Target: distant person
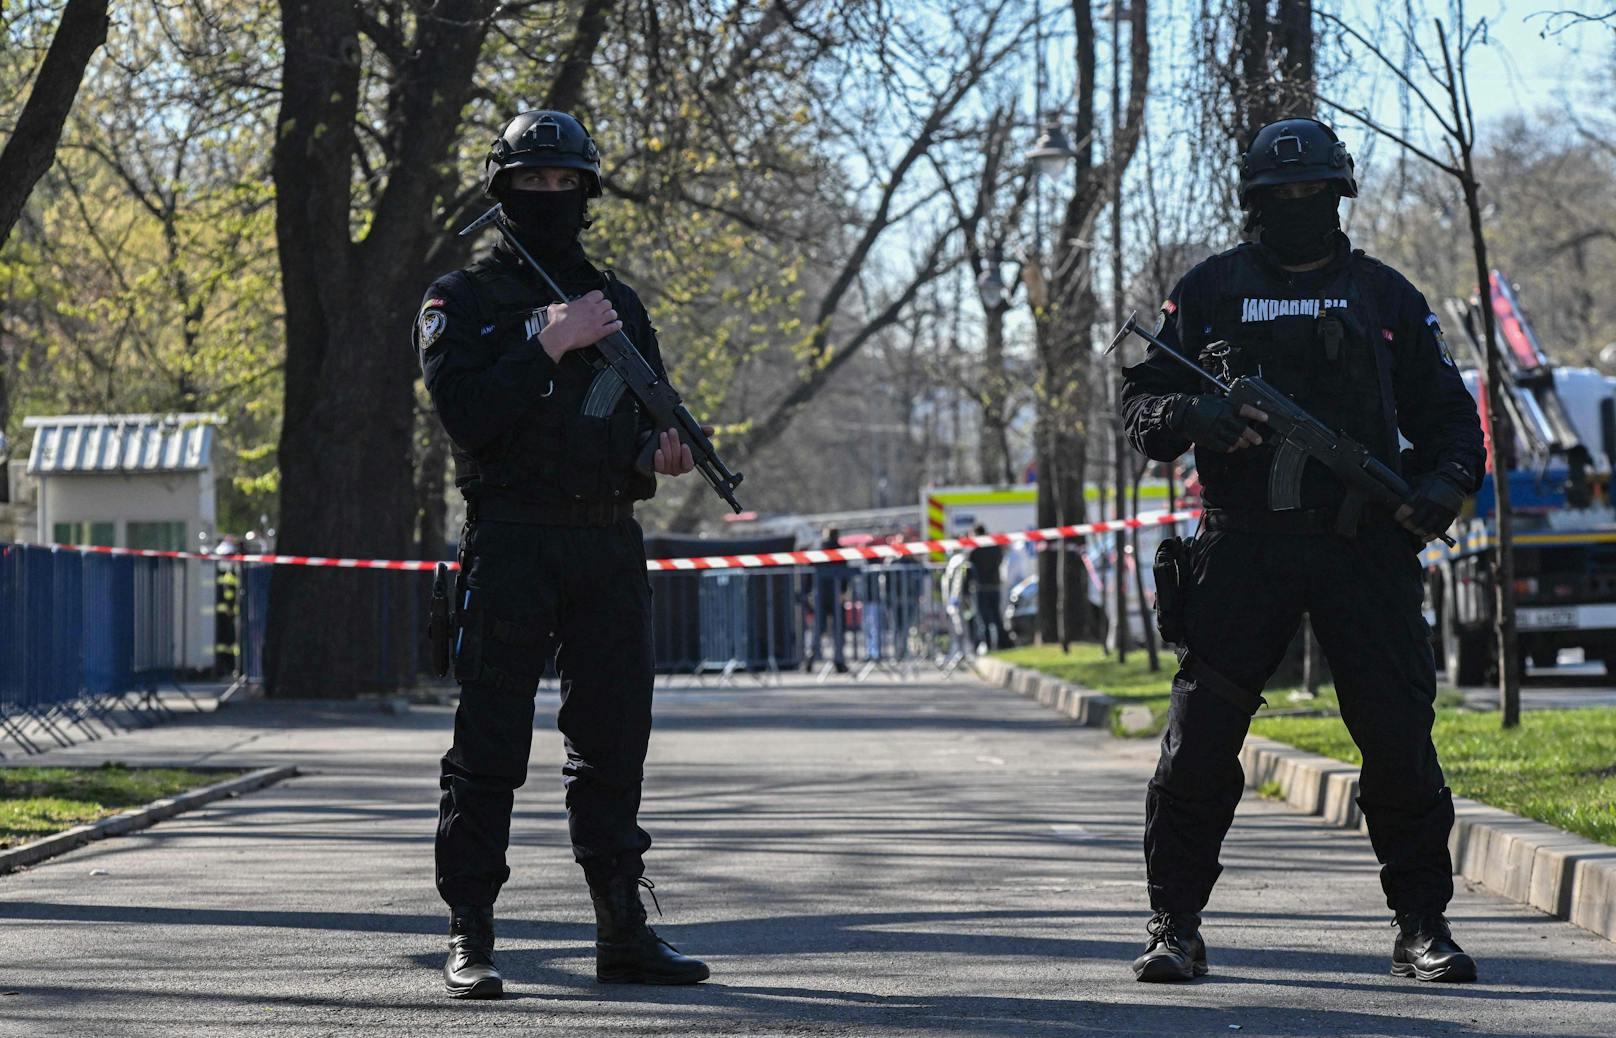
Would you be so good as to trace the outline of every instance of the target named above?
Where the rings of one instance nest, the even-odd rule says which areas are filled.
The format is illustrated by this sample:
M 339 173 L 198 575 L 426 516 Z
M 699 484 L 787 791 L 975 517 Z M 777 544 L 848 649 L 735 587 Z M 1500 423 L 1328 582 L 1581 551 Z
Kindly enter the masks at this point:
M 1001 600 L 1001 571 L 1004 559 L 1004 550 L 1000 545 L 990 544 L 973 548 L 969 554 L 969 563 L 974 581 L 977 607 L 976 611 L 983 629 L 986 646 L 990 651 L 1008 645 L 1003 626 Z M 971 532 L 980 538 L 988 533 L 985 525 L 977 524 Z
M 828 630 L 832 639 L 834 671 L 842 675 L 849 671 L 845 657 L 845 623 L 842 613 L 843 593 L 850 570 L 844 562 L 836 561 L 817 564 L 812 567 L 814 630 L 806 655 L 804 670 L 814 670 L 823 651 L 823 641 Z M 833 549 L 840 546 L 840 532 L 836 527 L 828 526 L 823 529 L 820 548 Z
M 608 375 L 591 364 L 589 347 L 620 329 L 659 374 L 665 370 L 650 317 L 634 290 L 590 262 L 579 239 L 591 199 L 602 196 L 598 151 L 581 122 L 561 111 L 528 111 L 507 122 L 485 159 L 484 193 L 500 202 L 516 239 L 574 299 L 554 299 L 512 244 L 502 239 L 487 256 L 432 283 L 416 320 L 415 341 L 427 389 L 454 447 L 456 482 L 467 501 L 467 520 L 459 549 L 453 672 L 461 687 L 452 746 L 441 761 L 441 801 L 436 843 L 436 889 L 450 908 L 450 955 L 443 971 L 447 990 L 455 998 L 501 998 L 504 983 L 493 961 L 493 905 L 510 872 L 506 860 L 514 792 L 527 777 L 537 683 L 552 661 L 561 679 L 558 720 L 566 748 L 563 782 L 573 856 L 582 868 L 596 918 L 595 977 L 602 983 L 695 984 L 710 975 L 704 963 L 681 954 L 649 928 L 640 893 L 650 837 L 637 823 L 652 716 L 653 673 L 651 604 L 641 527 L 634 517 L 634 502 L 654 496 L 658 475 L 679 476 L 694 468 L 692 455 L 672 431 L 656 430 L 630 394 L 620 394 L 608 415 L 585 413 Z

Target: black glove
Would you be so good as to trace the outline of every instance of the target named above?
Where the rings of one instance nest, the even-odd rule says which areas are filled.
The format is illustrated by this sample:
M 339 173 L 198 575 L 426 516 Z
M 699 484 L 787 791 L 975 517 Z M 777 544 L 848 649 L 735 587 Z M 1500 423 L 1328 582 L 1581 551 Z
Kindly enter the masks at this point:
M 1234 408 L 1224 397 L 1211 394 L 1189 396 L 1173 417 L 1171 425 L 1172 431 L 1193 441 L 1197 447 L 1222 453 L 1232 452 L 1248 425 L 1248 420 L 1239 416 Z
M 1456 518 L 1468 495 L 1452 476 L 1440 470 L 1422 475 L 1416 479 L 1411 493 L 1402 506 L 1409 510 L 1405 516 L 1399 508 L 1400 522 L 1428 542 L 1444 533 Z

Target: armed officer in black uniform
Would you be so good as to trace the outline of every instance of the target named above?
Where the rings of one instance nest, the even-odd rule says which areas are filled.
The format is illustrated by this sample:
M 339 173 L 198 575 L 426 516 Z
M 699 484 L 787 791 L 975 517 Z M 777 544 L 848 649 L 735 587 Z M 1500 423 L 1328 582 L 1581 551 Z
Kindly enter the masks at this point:
M 1193 446 L 1207 511 L 1190 551 L 1183 620 L 1187 652 L 1175 677 L 1160 760 L 1147 794 L 1145 851 L 1151 908 L 1147 951 L 1132 964 L 1140 981 L 1181 980 L 1207 972 L 1199 919 L 1220 870 L 1218 850 L 1243 792 L 1240 746 L 1264 688 L 1307 611 L 1335 675 L 1342 716 L 1363 756 L 1360 795 L 1387 900 L 1397 920 L 1392 972 L 1425 980 L 1472 981 L 1476 964 L 1454 943 L 1443 914 L 1454 890 L 1447 839 L 1455 815 L 1431 737 L 1436 686 L 1417 549 L 1446 530 L 1483 475 L 1483 442 L 1477 414 L 1425 299 L 1400 273 L 1352 248 L 1339 228 L 1338 201 L 1357 194 L 1352 158 L 1330 128 L 1312 119 L 1286 119 L 1258 130 L 1241 161 L 1239 193 L 1251 241 L 1196 265 L 1177 285 L 1162 308 L 1160 338 L 1224 379 L 1258 373 L 1324 422 L 1359 441 L 1411 483 L 1413 494 L 1392 514 L 1367 508 L 1359 516 L 1337 479 L 1316 461 L 1305 466 L 1300 509 L 1272 510 L 1267 493 L 1274 446 L 1265 441 L 1264 415 L 1246 405 L 1240 415 L 1208 384 L 1155 348 L 1125 373 L 1124 420 L 1130 443 L 1154 460 L 1172 460 Z M 1399 452 L 1399 431 L 1413 447 Z
M 436 886 L 452 910 L 446 986 L 455 997 L 500 998 L 503 982 L 493 963 L 493 904 L 509 873 L 505 860 L 514 792 L 526 780 L 537 684 L 552 659 L 561 680 L 558 725 L 565 738 L 564 783 L 572 848 L 588 883 L 597 921 L 597 977 L 601 982 L 694 983 L 709 977 L 706 965 L 679 953 L 649 929 L 639 892 L 649 837 L 636 823 L 651 722 L 653 675 L 649 586 L 634 502 L 654 496 L 657 473 L 677 477 L 693 468 L 691 453 L 672 432 L 656 431 L 609 369 L 597 370 L 591 345 L 620 328 L 658 374 L 666 374 L 648 313 L 632 288 L 590 264 L 579 241 L 589 199 L 601 196 L 598 150 L 581 123 L 566 113 L 530 110 L 509 121 L 485 161 L 484 189 L 514 222 L 519 241 L 575 301 L 555 300 L 505 241 L 472 265 L 438 279 L 427 292 L 414 331 L 425 383 L 454 446 L 456 482 L 468 502 L 456 589 L 453 669 L 461 688 L 453 746 L 441 761 L 442 797 L 436 844 Z

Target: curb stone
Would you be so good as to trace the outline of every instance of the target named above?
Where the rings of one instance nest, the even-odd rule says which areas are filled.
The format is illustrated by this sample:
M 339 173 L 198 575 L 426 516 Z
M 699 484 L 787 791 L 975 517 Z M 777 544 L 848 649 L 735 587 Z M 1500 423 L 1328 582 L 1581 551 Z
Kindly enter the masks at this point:
M 1456 874 L 1478 883 L 1497 894 L 1568 921 L 1611 940 L 1616 940 L 1616 849 L 1467 798 L 1454 797 L 1455 823 L 1448 839 Z M 1261 737 L 1248 736 L 1241 754 L 1248 787 L 1256 788 L 1273 781 L 1287 804 L 1317 817 L 1328 826 L 1368 832 L 1357 804 L 1358 768 Z
M 0 875 L 67 852 L 90 842 L 146 828 L 163 820 L 214 801 L 250 792 L 299 774 L 297 767 L 288 765 L 258 769 L 235 778 L 152 802 L 144 806 L 15 847 L 0 851 Z
M 1448 839 L 1456 873 L 1500 895 L 1616 941 L 1616 848 L 1469 799 L 1454 797 L 1455 823 Z M 1358 767 L 1258 736 L 1247 736 L 1240 757 L 1249 789 L 1271 786 L 1288 805 L 1330 827 L 1368 832 L 1358 802 Z M 982 657 L 972 664 L 984 680 L 1038 700 L 1087 726 L 1104 726 L 1118 701 L 1106 695 L 1064 683 L 996 659 Z
M 989 683 L 1003 687 L 1047 706 L 1084 727 L 1109 727 L 1111 713 L 1121 705 L 1116 698 L 1056 679 L 1030 669 L 1015 666 L 991 657 L 979 657 L 971 660 L 971 666 L 979 676 Z

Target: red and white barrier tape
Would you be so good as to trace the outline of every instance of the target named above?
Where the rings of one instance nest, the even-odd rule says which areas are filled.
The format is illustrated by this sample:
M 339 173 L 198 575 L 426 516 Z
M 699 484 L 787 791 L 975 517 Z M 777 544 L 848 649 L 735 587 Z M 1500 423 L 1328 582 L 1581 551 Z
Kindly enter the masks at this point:
M 1094 533 L 1173 524 L 1198 518 L 1200 509 L 1177 512 L 1152 512 L 1125 519 L 1024 531 L 902 543 L 760 554 L 648 560 L 647 565 L 651 571 L 682 571 L 815 564 L 843 561 L 882 559 L 938 553 L 989 545 L 1006 545 L 1016 543 L 1057 541 Z
M 646 560 L 648 571 L 688 571 L 806 565 L 924 555 L 990 545 L 1056 541 L 1102 532 L 1175 524 L 1199 518 L 1199 508 L 1175 512 L 1148 512 L 1130 518 L 1007 533 L 996 533 L 939 540 L 785 552 Z M 39 546 L 97 554 L 324 567 L 405 571 L 431 571 L 438 563 L 431 561 L 356 559 L 264 554 L 215 555 L 186 552 L 66 545 Z
M 434 561 L 357 559 L 267 554 L 210 554 L 176 551 L 56 544 L 16 544 L 17 547 L 33 547 L 64 550 L 90 554 L 128 556 L 148 558 L 172 558 L 219 562 L 236 562 L 307 566 L 406 571 L 430 571 L 438 564 Z M 452 561 L 449 567 L 458 568 Z

